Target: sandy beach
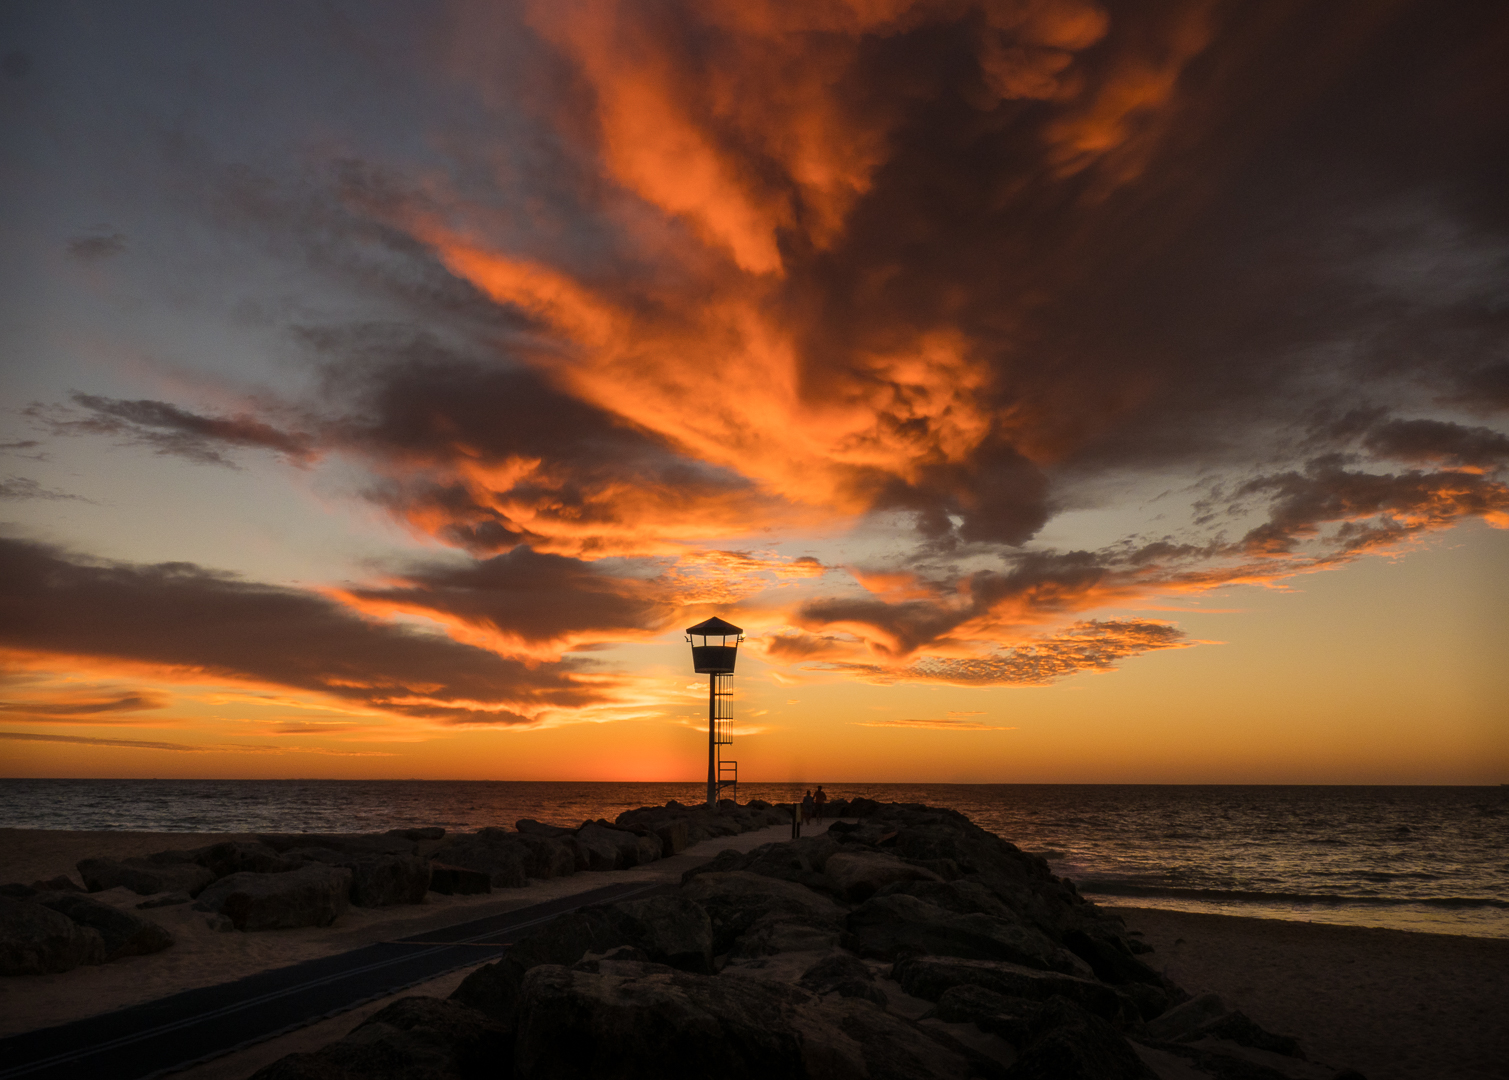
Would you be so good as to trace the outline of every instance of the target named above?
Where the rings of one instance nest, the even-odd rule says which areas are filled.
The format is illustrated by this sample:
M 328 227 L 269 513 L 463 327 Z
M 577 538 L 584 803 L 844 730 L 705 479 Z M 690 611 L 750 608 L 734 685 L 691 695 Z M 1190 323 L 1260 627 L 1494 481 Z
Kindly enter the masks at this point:
M 1505 1080 L 1509 1067 L 1509 941 L 1128 907 L 1117 910 L 1155 951 L 1143 959 L 1191 991 L 1213 991 L 1267 1029 L 1297 1037 L 1311 1059 L 1348 1065 L 1372 1080 Z

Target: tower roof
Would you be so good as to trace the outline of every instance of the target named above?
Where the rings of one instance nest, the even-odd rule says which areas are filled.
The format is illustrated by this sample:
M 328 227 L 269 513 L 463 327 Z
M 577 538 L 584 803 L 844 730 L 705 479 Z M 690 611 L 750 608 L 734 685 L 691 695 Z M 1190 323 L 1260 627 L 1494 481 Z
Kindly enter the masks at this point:
M 684 633 L 702 636 L 732 636 L 742 634 L 742 629 L 718 617 L 713 617 L 686 629 Z

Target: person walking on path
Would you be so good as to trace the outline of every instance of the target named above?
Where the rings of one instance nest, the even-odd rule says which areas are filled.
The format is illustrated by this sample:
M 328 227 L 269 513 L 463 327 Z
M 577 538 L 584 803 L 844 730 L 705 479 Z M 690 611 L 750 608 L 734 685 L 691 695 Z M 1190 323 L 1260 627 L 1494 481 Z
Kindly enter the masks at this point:
M 808 789 L 802 801 L 802 819 L 804 823 L 812 821 L 816 803 L 812 791 Z
M 824 807 L 827 798 L 820 784 L 815 792 L 814 799 L 816 818 L 819 822 L 823 819 Z

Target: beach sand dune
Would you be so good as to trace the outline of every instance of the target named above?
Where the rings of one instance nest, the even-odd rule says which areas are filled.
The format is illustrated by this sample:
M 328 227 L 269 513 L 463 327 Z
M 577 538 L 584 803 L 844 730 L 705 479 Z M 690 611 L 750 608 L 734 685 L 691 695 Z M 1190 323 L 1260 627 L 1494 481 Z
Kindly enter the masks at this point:
M 1140 908 L 1115 908 L 1155 951 L 1143 959 L 1190 990 L 1213 992 L 1269 1030 L 1297 1037 L 1312 1059 L 1344 1063 L 1372 1080 L 1504 1080 L 1509 1077 L 1509 941 Z

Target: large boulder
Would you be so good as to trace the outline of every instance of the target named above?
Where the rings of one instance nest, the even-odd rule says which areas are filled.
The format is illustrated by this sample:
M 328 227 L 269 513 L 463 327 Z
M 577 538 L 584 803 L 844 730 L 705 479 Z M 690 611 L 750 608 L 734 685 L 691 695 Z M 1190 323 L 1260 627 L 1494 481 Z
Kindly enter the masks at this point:
M 196 896 L 215 880 L 214 872 L 193 862 L 160 863 L 145 859 L 132 858 L 119 861 L 105 858 L 89 858 L 76 863 L 88 892 L 98 892 L 122 886 L 140 895 L 182 891 Z
M 568 843 L 567 839 L 522 832 L 518 834 L 519 842 L 529 851 L 525 867 L 528 877 L 543 880 L 548 880 L 574 874 L 577 868 L 576 864 L 575 845 Z
M 619 964 L 612 975 L 548 965 L 534 968 L 522 987 L 513 1065 L 516 1080 L 562 1080 L 596 1076 L 613 1080 L 662 1080 L 665 1076 L 718 1077 L 722 1080 L 770 1080 L 774 1077 L 842 1077 L 857 1080 L 952 1080 L 970 1075 L 970 1060 L 925 1036 L 916 1026 L 867 1002 L 839 997 L 825 1001 L 798 987 L 755 979 L 701 976 L 644 965 L 638 974 L 624 971 L 633 965 Z
M 602 955 L 629 946 L 647 960 L 699 973 L 712 971 L 712 928 L 705 911 L 682 896 L 653 896 L 641 900 L 589 907 L 557 917 L 518 941 L 501 960 L 470 973 L 451 997 L 506 1023 L 512 1023 L 526 972 L 542 964 L 573 965 L 589 954 Z
M 1058 995 L 1113 1023 L 1122 1024 L 1135 1019 L 1128 1002 L 1114 989 L 1096 981 L 1055 972 L 1038 970 L 1009 962 L 975 960 L 937 956 L 918 956 L 899 961 L 892 967 L 892 976 L 907 994 L 936 1003 L 949 988 L 962 985 L 979 986 L 1005 996 L 1041 1002 Z
M 669 857 L 679 853 L 689 846 L 690 833 L 688 823 L 684 820 L 665 822 L 652 830 L 662 843 L 662 857 Z
M 714 954 L 730 953 L 745 935 L 775 923 L 797 923 L 826 930 L 838 931 L 842 928 L 844 913 L 832 900 L 798 884 L 746 871 L 698 874 L 682 889 L 682 895 L 706 911 L 711 921 Z
M 616 865 L 612 868 L 629 868 L 660 859 L 662 851 L 662 843 L 658 837 L 609 826 L 602 822 L 584 824 L 577 834 L 577 841 L 597 851 L 610 847 L 617 851 Z
M 351 903 L 359 907 L 370 908 L 402 904 L 421 904 L 431 884 L 432 868 L 430 861 L 409 855 L 389 854 L 375 854 L 353 859 L 343 864 L 352 874 L 350 893 Z
M 905 955 L 919 953 L 983 960 L 1000 960 L 1068 974 L 1090 974 L 1088 968 L 1033 927 L 983 914 L 961 915 L 912 896 L 899 894 L 873 897 L 849 914 L 846 923 L 851 936 L 846 945 L 863 956 L 893 960 Z
M 344 1038 L 311 1054 L 291 1054 L 253 1074 L 253 1080 L 467 1080 L 510 1075 L 511 1035 L 503 1025 L 458 1002 L 418 996 L 399 999 L 371 1016 Z
M 0 897 L 0 975 L 36 975 L 68 971 L 82 964 L 96 964 L 103 961 L 106 952 L 102 935 L 93 928 L 79 926 L 65 915 L 33 902 Z
M 599 826 L 590 823 L 579 829 L 575 837 L 587 863 L 585 869 L 598 872 L 617 870 L 624 865 L 622 850 L 615 834 Z
M 520 834 L 535 835 L 558 839 L 573 835 L 573 830 L 565 827 L 551 825 L 527 818 L 516 822 L 515 828 Z
M 963 984 L 949 987 L 939 998 L 934 1008 L 923 1019 L 937 1019 L 947 1023 L 972 1023 L 983 1032 L 999 1036 L 1014 1047 L 1021 1047 L 1027 1042 L 1041 1003 L 1023 998 L 1006 996 L 981 986 Z
M 829 858 L 840 850 L 840 844 L 828 836 L 814 836 L 791 841 L 768 843 L 746 853 L 726 849 L 707 863 L 691 868 L 682 875 L 684 884 L 700 874 L 743 871 L 793 882 L 824 892 L 833 891 L 832 881 L 822 872 Z
M 492 888 L 490 875 L 484 872 L 437 862 L 431 862 L 430 890 L 443 895 L 469 895 L 490 893 Z
M 311 864 L 294 871 L 274 874 L 238 873 L 216 882 L 202 893 L 195 905 L 196 909 L 226 915 L 237 929 L 246 931 L 329 925 L 348 909 L 353 873 L 347 868 Z
M 1025 1044 L 1017 1060 L 1005 1074 L 1006 1080 L 1159 1080 L 1158 1076 L 1137 1054 L 1130 1044 L 1106 1021 L 1062 997 L 1053 997 L 1040 1007 L 1031 1024 Z
M 260 842 L 226 841 L 189 852 L 165 851 L 148 857 L 150 861 L 161 864 L 173 864 L 187 861 L 205 867 L 218 879 L 240 872 L 275 873 L 296 869 L 302 864 L 301 860 L 285 858 L 270 846 Z
M 493 888 L 522 888 L 528 885 L 527 865 L 531 854 L 518 834 L 502 829 L 489 827 L 471 835 L 454 838 L 438 851 L 435 857 L 443 863 L 486 873 Z
M 91 928 L 100 934 L 104 947 L 103 960 L 110 961 L 129 955 L 146 955 L 160 951 L 174 944 L 175 938 L 169 930 L 152 921 L 77 892 L 46 892 L 38 895 L 34 902 L 65 916 L 81 927 Z
M 887 995 L 876 985 L 874 974 L 866 964 L 849 953 L 835 950 L 802 973 L 798 985 L 820 995 L 836 993 L 844 997 L 856 997 L 872 1001 L 884 1008 L 888 1005 Z
M 828 857 L 823 869 L 839 893 L 854 902 L 866 900 L 886 885 L 903 881 L 940 881 L 939 875 L 890 855 L 863 851 L 846 852 L 840 851 Z

